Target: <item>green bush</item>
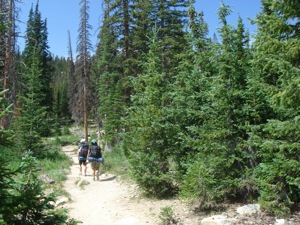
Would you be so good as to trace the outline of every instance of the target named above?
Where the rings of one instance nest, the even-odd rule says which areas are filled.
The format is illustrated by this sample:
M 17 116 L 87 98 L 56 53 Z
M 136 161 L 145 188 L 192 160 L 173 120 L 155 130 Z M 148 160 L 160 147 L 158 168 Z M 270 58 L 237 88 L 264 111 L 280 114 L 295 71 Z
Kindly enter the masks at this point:
M 143 152 L 137 152 L 131 155 L 130 160 L 130 164 L 132 169 L 131 171 L 132 175 L 138 184 L 145 192 L 151 196 L 160 197 L 169 197 L 173 195 L 175 189 L 173 183 L 173 178 L 169 172 L 169 168 L 168 162 L 164 161 L 161 157 L 153 152 L 147 152 L 149 153 Z
M 174 217 L 174 213 L 172 208 L 168 206 L 161 208 L 161 211 L 159 215 L 159 219 L 161 220 L 160 224 L 163 225 L 168 225 L 177 224 L 177 222 L 175 218 Z
M 52 192 L 46 195 L 42 182 L 38 177 L 38 171 L 36 158 L 33 157 L 31 152 L 27 152 L 24 156 L 18 170 L 19 174 L 16 175 L 14 180 L 11 184 L 12 189 L 8 191 L 12 194 L 11 203 L 12 207 L 7 210 L 2 216 L 3 220 L 6 224 L 52 224 L 67 224 L 68 216 L 66 210 L 60 209 L 55 209 L 53 204 L 57 198 L 56 193 Z

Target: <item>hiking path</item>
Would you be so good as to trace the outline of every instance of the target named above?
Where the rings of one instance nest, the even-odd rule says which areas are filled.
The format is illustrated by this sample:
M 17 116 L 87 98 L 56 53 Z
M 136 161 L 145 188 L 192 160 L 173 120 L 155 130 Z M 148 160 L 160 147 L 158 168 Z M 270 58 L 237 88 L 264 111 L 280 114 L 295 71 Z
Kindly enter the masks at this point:
M 76 154 L 77 146 L 73 145 L 62 146 L 62 151 L 70 157 L 74 161 L 70 169 L 70 173 L 64 183 L 64 189 L 68 194 L 69 201 L 64 205 L 69 209 L 69 217 L 81 221 L 83 225 L 157 225 L 161 223 L 160 215 L 162 208 L 167 207 L 172 208 L 175 217 L 181 224 L 188 225 L 200 224 L 198 218 L 189 210 L 188 206 L 176 199 L 164 200 L 156 200 L 143 197 L 135 184 L 128 181 L 123 181 L 118 176 L 111 174 L 106 174 L 102 173 L 100 165 L 100 181 L 94 181 L 92 175 L 92 170 L 89 163 L 87 166 L 87 176 L 79 175 L 79 166 Z

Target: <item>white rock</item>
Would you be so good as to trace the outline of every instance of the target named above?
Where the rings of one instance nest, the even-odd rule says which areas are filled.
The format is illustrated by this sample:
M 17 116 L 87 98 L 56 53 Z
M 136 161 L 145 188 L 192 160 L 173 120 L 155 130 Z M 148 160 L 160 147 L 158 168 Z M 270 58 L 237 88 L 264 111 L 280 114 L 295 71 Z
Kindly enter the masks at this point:
M 78 188 L 79 187 L 90 184 L 87 180 L 83 179 L 81 179 L 77 184 Z
M 285 224 L 285 220 L 283 219 L 276 219 L 275 225 L 284 225 Z
M 237 213 L 242 214 L 252 214 L 260 212 L 260 205 L 258 204 L 250 204 L 248 205 L 247 205 L 237 208 Z
M 202 219 L 201 221 L 201 225 L 229 225 L 233 224 L 237 222 L 237 219 L 233 218 L 228 218 L 222 215 L 216 215 L 214 216 Z

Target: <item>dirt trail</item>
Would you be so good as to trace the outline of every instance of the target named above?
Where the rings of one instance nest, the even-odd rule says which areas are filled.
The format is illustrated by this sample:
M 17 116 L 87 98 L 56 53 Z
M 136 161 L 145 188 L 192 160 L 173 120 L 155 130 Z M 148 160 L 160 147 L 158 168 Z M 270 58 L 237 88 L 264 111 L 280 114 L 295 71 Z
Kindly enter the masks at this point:
M 100 181 L 93 181 L 92 176 L 92 171 L 88 163 L 87 176 L 83 176 L 79 175 L 79 166 L 76 154 L 75 153 L 76 146 L 72 145 L 62 147 L 63 151 L 70 157 L 71 157 L 74 163 L 71 167 L 71 171 L 64 185 L 65 190 L 70 194 L 71 202 L 66 204 L 66 207 L 70 210 L 69 217 L 82 221 L 82 225 L 158 225 L 162 221 L 158 218 L 162 208 L 167 206 L 172 208 L 176 217 L 180 218 L 180 222 L 185 225 L 195 225 L 199 223 L 198 219 L 188 210 L 188 208 L 177 200 L 164 200 L 160 201 L 142 198 L 139 194 L 135 185 L 126 183 L 119 181 L 117 176 L 106 174 L 101 174 Z M 79 179 L 83 183 L 87 183 L 80 188 L 77 183 Z

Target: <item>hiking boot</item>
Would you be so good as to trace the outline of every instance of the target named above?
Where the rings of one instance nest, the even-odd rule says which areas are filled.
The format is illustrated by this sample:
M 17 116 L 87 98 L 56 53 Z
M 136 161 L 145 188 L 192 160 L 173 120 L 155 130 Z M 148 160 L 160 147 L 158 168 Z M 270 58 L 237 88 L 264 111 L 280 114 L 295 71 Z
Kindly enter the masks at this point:
M 99 173 L 97 173 L 97 180 L 99 180 Z
M 94 182 L 95 181 L 95 177 L 93 177 Z

